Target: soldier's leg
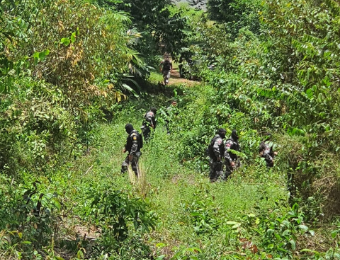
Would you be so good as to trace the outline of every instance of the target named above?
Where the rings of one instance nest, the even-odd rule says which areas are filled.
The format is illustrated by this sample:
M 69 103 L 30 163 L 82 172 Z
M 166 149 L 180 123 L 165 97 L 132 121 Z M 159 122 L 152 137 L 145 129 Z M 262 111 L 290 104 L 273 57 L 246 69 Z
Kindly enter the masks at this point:
M 165 121 L 166 131 L 167 129 L 167 134 L 170 134 L 170 130 L 169 123 L 170 123 L 168 119 L 166 119 Z
M 223 164 L 220 160 L 220 162 L 216 162 L 216 167 L 215 165 L 217 179 L 224 179 L 223 168 Z
M 240 161 L 241 160 L 237 159 L 236 166 L 236 168 L 239 168 L 241 165 Z
M 210 174 L 210 182 L 215 182 L 217 179 L 222 177 L 223 175 L 223 167 L 222 162 L 218 162 L 211 159 L 211 164 L 210 162 L 211 167 Z
M 212 182 L 216 181 L 217 178 L 215 170 L 215 161 L 214 163 L 213 159 L 210 158 L 209 162 L 210 170 L 209 176 L 210 178 L 210 182 Z
M 225 165 L 226 167 L 224 179 L 227 180 L 228 178 L 231 174 L 233 170 L 233 168 L 230 162 L 228 161 L 226 161 L 226 165 Z
M 167 85 L 169 81 L 170 75 L 170 70 L 164 70 L 163 73 L 164 85 Z
M 122 174 L 126 172 L 127 172 L 129 164 L 129 156 L 127 156 L 123 162 L 122 165 L 121 172 Z
M 170 71 L 171 70 L 167 71 L 166 80 L 166 84 L 170 83 L 169 82 L 170 76 Z
M 166 85 L 166 71 L 164 70 L 162 71 L 163 79 L 163 84 Z
M 139 156 L 137 155 L 133 155 L 133 158 L 131 163 L 132 169 L 134 172 L 137 178 L 138 176 L 139 178 L 139 170 L 138 166 Z
M 149 126 L 145 126 L 145 128 L 143 130 L 143 134 L 144 140 L 148 140 L 150 136 L 150 131 L 151 131 Z

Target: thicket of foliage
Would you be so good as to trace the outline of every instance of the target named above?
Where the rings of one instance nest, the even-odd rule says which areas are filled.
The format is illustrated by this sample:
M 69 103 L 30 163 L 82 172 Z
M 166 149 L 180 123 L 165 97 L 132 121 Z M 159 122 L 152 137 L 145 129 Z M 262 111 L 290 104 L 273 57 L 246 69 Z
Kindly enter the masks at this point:
M 326 205 L 322 208 L 329 216 L 339 214 L 339 204 L 333 199 L 339 195 L 338 162 L 339 111 L 338 48 L 334 40 L 339 37 L 333 33 L 339 31 L 335 23 L 339 18 L 339 4 L 333 1 L 328 1 L 320 5 L 313 2 L 307 4 L 303 1 L 269 1 L 264 7 L 260 16 L 262 28 L 260 38 L 245 28 L 240 30 L 235 41 L 221 36 L 228 24 L 213 24 L 204 20 L 195 25 L 198 33 L 193 36 L 205 44 L 203 49 L 193 45 L 192 50 L 196 55 L 198 76 L 215 87 L 216 92 L 212 94 L 208 113 L 216 112 L 214 118 L 206 117 L 204 125 L 214 122 L 224 123 L 242 129 L 256 129 L 258 133 L 270 131 L 285 132 L 292 136 L 301 136 L 300 142 L 291 144 L 292 148 L 287 158 L 287 167 L 293 179 L 293 193 L 299 192 L 304 199 L 311 197 L 320 199 Z M 212 61 L 215 65 L 215 71 L 205 69 Z M 238 119 L 234 121 L 238 114 Z
M 124 80 L 131 71 L 132 63 L 140 62 L 136 51 L 129 48 L 136 35 L 127 33 L 130 22 L 128 17 L 120 13 L 106 10 L 81 1 L 1 1 L 0 54 L 0 123 L 1 127 L 0 136 L 1 208 L 0 237 L 1 258 L 8 259 L 60 259 L 54 247 L 70 246 L 78 252 L 79 259 L 84 252 L 76 244 L 58 236 L 62 219 L 73 206 L 69 199 L 74 198 L 74 192 L 65 196 L 66 183 L 69 179 L 67 166 L 76 158 L 83 155 L 91 140 L 93 128 L 103 117 L 103 111 L 111 112 L 109 108 L 127 97 L 121 91 L 124 87 Z M 88 211 L 97 210 L 98 220 L 103 231 L 113 229 L 114 237 L 109 237 L 112 248 L 118 248 L 131 228 L 126 226 L 133 221 L 136 231 L 142 225 L 141 233 L 153 223 L 153 217 L 147 211 L 145 202 L 137 198 L 133 200 L 123 192 L 110 191 L 107 187 L 107 194 L 113 193 L 111 199 L 103 198 L 93 192 L 93 202 Z M 100 216 L 102 206 L 105 202 L 112 217 L 117 217 L 119 221 L 107 226 Z M 116 205 L 116 209 L 110 208 L 110 203 Z M 123 201 L 121 205 L 115 204 L 119 200 Z M 100 250 L 92 255 L 101 254 Z M 126 212 L 130 206 L 132 211 Z
M 134 42 L 134 46 L 140 53 L 145 60 L 152 66 L 158 66 L 159 64 L 158 56 L 165 53 L 176 56 L 182 47 L 186 46 L 185 37 L 186 39 L 186 18 L 178 8 L 172 8 L 172 1 L 155 1 L 134 0 L 124 1 L 105 1 L 95 0 L 100 6 L 104 6 L 107 8 L 112 8 L 124 12 L 130 16 L 133 26 L 132 30 L 136 30 L 142 37 Z
M 0 203 L 0 259 L 238 259 L 245 257 L 252 259 L 286 259 L 303 257 L 311 259 L 336 259 L 339 255 L 339 223 L 336 219 L 340 212 L 339 144 L 340 140 L 339 32 L 340 4 L 335 1 L 271 0 L 266 2 L 250 1 L 208 1 L 207 13 L 193 10 L 186 6 L 177 7 L 166 1 L 128 1 L 15 0 L 0 2 Z M 126 176 L 121 176 L 119 170 L 122 156 L 119 152 L 125 139 L 124 124 L 130 121 L 138 128 L 143 114 L 150 105 L 157 105 L 165 113 L 166 101 L 175 98 L 178 102 L 178 111 L 170 116 L 170 135 L 164 134 L 165 114 L 159 113 L 159 125 L 153 138 L 144 149 L 143 171 L 147 176 L 136 186 L 129 185 Z M 234 127 L 241 136 L 243 166 L 228 183 L 208 184 L 205 175 L 208 171 L 204 152 L 215 130 L 222 126 L 230 133 Z M 185 57 L 184 66 L 190 76 L 202 80 L 202 85 L 190 88 L 179 87 L 162 89 L 144 81 L 164 51 L 171 53 L 174 58 Z M 272 133 L 280 153 L 274 169 L 268 172 L 257 155 L 258 145 L 267 131 Z M 132 100 L 139 95 L 132 88 L 138 88 L 142 95 L 138 103 Z M 133 99 L 127 103 L 122 103 L 129 95 Z M 106 118 L 111 124 L 101 124 Z M 285 198 L 289 190 L 290 199 Z
M 26 167 L 26 163 L 36 165 L 35 161 L 53 162 L 53 156 L 61 154 L 65 151 L 67 157 L 76 151 L 77 139 L 75 135 L 80 133 L 76 128 L 85 128 L 94 121 L 89 118 L 99 112 L 99 107 L 108 107 L 125 97 L 120 92 L 122 74 L 129 71 L 129 64 L 136 54 L 126 46 L 134 36 L 126 34 L 128 18 L 120 14 L 106 11 L 80 1 L 31 1 L 5 2 L 2 6 L 2 16 L 3 24 L 1 36 L 2 52 L 2 66 L 1 89 L 2 93 L 1 112 L 1 118 L 4 134 L 1 135 L 2 140 L 1 164 L 11 172 L 15 172 L 14 161 Z M 26 156 L 31 159 L 18 159 Z
M 259 13 L 263 9 L 265 4 L 263 2 L 255 0 L 251 1 L 243 0 L 208 0 L 207 3 L 208 14 L 210 19 L 216 21 L 220 23 L 225 23 L 229 26 L 226 28 L 226 32 L 230 33 L 234 36 L 236 36 L 238 31 L 242 28 L 246 27 L 254 33 L 259 33 L 260 28 L 260 24 Z

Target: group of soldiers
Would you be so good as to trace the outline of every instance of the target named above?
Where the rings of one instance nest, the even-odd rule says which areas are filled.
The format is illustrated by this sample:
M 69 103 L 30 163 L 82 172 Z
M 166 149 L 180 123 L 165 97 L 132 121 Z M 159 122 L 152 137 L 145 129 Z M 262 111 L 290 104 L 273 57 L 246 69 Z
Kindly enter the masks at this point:
M 210 182 L 214 182 L 220 179 L 223 180 L 227 180 L 231 175 L 234 170 L 240 166 L 239 154 L 240 150 L 239 137 L 235 128 L 228 139 L 224 140 L 226 136 L 226 129 L 220 128 L 212 139 L 208 147 L 207 152 L 210 158 L 209 162 L 210 166 L 210 174 L 209 172 Z M 122 164 L 121 172 L 126 173 L 130 164 L 132 169 L 137 177 L 139 176 L 138 162 L 141 155 L 141 149 L 143 146 L 143 136 L 146 141 L 150 138 L 151 131 L 155 129 L 157 124 L 156 117 L 157 109 L 153 107 L 144 115 L 142 127 L 141 126 L 142 135 L 136 130 L 135 130 L 131 124 L 126 124 L 125 129 L 128 135 L 123 152 L 129 152 Z M 278 154 L 273 151 L 273 147 L 265 141 L 262 141 L 259 147 L 259 154 L 266 162 L 267 167 L 274 167 L 274 157 Z M 177 101 L 172 101 L 168 110 L 174 109 L 177 105 Z M 169 126 L 169 121 L 165 120 L 168 135 L 170 133 Z
M 155 129 L 157 124 L 156 117 L 157 109 L 153 107 L 144 115 L 143 123 L 141 127 L 143 136 L 135 129 L 132 124 L 126 124 L 125 129 L 128 135 L 125 146 L 122 153 L 129 152 L 122 164 L 121 173 L 127 172 L 129 164 L 131 164 L 132 169 L 137 177 L 139 176 L 138 162 L 141 155 L 141 151 L 140 151 L 143 146 L 143 137 L 146 140 L 150 139 L 151 129 Z
M 220 128 L 216 134 L 212 139 L 208 147 L 208 154 L 210 158 L 209 165 L 210 163 L 210 171 L 209 175 L 210 179 L 210 182 L 214 182 L 220 179 L 223 180 L 227 180 L 230 176 L 234 170 L 240 166 L 240 161 L 238 155 L 239 151 L 240 153 L 239 137 L 236 130 L 232 130 L 230 137 L 225 141 L 226 131 L 224 128 Z M 274 158 L 278 153 L 273 151 L 273 146 L 266 141 L 262 141 L 259 147 L 259 153 L 260 157 L 264 158 L 267 167 L 274 167 Z M 225 167 L 225 170 L 222 169 Z
M 226 130 L 224 128 L 220 128 L 216 134 L 212 139 L 208 147 L 208 154 L 210 158 L 210 172 L 209 176 L 210 178 L 210 182 L 214 182 L 219 179 L 226 180 L 237 167 L 239 167 L 240 163 L 236 152 L 240 152 L 240 146 L 238 141 L 239 137 L 235 128 L 232 132 L 230 137 L 224 142 L 226 134 Z M 223 170 L 223 166 L 225 166 L 225 173 Z

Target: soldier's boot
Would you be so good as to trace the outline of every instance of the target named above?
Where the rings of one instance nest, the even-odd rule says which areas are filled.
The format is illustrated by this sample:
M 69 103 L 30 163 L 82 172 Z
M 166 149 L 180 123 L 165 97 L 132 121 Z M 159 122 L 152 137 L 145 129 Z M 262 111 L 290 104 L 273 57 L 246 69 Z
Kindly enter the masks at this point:
M 215 179 L 220 180 L 224 180 L 224 176 L 223 171 L 218 171 L 216 172 L 217 178 Z
M 125 161 L 122 163 L 121 174 L 127 173 L 126 172 L 128 171 L 128 165 Z
M 228 180 L 226 179 L 230 178 L 231 174 L 232 174 L 232 170 L 228 169 L 230 170 L 227 169 L 224 176 L 224 180 Z
M 210 181 L 211 183 L 216 181 L 217 179 L 215 171 L 211 169 L 209 175 Z
M 134 172 L 136 177 L 138 178 L 139 177 L 138 166 L 133 166 L 132 169 Z

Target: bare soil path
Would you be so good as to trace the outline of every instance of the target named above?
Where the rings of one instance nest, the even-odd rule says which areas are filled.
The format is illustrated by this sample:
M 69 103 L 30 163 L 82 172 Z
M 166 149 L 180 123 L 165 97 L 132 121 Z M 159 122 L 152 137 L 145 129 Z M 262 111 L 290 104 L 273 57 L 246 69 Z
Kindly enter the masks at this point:
M 179 72 L 177 68 L 174 68 L 171 73 L 170 79 L 169 81 L 169 85 L 177 85 L 184 84 L 188 86 L 192 86 L 200 84 L 200 82 L 198 81 L 190 80 L 183 78 L 181 78 Z

